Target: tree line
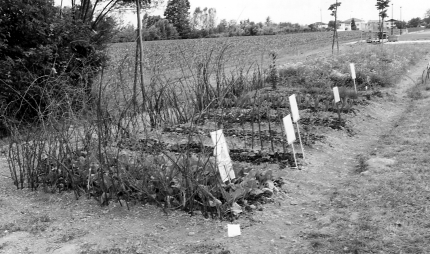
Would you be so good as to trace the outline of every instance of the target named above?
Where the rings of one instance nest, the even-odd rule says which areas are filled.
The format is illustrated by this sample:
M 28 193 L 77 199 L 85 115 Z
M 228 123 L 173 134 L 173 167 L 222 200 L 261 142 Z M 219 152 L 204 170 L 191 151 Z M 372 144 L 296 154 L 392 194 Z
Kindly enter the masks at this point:
M 222 19 L 218 22 L 217 13 L 216 8 L 198 7 L 191 13 L 189 0 L 169 0 L 164 13 L 164 17 L 145 14 L 143 18 L 143 28 L 142 35 L 145 41 L 158 40 L 181 39 L 208 38 L 240 36 L 247 36 L 270 35 L 292 33 L 320 31 L 325 29 L 319 29 L 314 25 L 304 26 L 297 23 L 285 22 L 273 23 L 269 15 L 264 22 L 255 22 L 248 19 L 239 21 Z M 114 38 L 114 42 L 135 41 L 136 28 L 130 24 L 117 29 L 117 34 Z
M 189 0 L 169 0 L 164 13 L 164 17 L 145 14 L 143 18 L 142 36 L 144 41 L 182 39 L 209 38 L 239 36 L 248 36 L 269 35 L 306 32 L 323 31 L 330 31 L 334 30 L 335 24 L 334 20 L 329 21 L 327 28 L 318 28 L 317 23 L 306 25 L 301 25 L 297 23 L 286 22 L 274 23 L 268 16 L 265 22 L 255 22 L 248 19 L 239 21 L 222 19 L 218 22 L 217 13 L 216 8 L 198 7 L 191 13 Z M 116 34 L 113 38 L 113 42 L 128 42 L 136 40 L 136 29 L 133 25 L 130 24 L 116 29 Z M 414 18 L 407 22 L 403 21 L 395 21 L 396 28 L 402 29 L 411 27 L 424 26 L 430 27 L 430 8 L 426 13 L 424 19 L 418 18 Z M 352 31 L 358 29 L 353 18 L 351 26 Z M 338 20 L 335 25 L 339 28 L 340 24 Z

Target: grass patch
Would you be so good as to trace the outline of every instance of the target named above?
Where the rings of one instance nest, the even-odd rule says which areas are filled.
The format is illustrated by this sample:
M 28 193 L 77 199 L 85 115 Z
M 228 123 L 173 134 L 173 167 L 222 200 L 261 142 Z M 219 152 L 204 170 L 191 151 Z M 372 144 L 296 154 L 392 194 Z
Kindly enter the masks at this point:
M 30 217 L 28 218 L 23 218 L 21 219 L 16 222 L 12 222 L 1 225 L 0 226 L 0 237 L 2 237 L 8 234 L 15 232 L 23 231 L 28 232 L 32 234 L 38 234 L 38 233 L 46 231 L 49 227 L 51 223 L 51 219 L 48 215 L 36 216 L 30 215 Z
M 430 105 L 420 102 L 413 105 L 392 131 L 390 135 L 382 136 L 377 150 L 384 156 L 395 157 L 398 163 L 392 166 L 391 171 L 372 172 L 370 176 L 354 178 L 346 182 L 333 193 L 330 199 L 330 204 L 332 211 L 332 216 L 336 218 L 331 226 L 337 229 L 333 235 L 316 239 L 321 243 L 318 248 L 319 253 L 430 253 L 430 208 L 430 178 L 428 154 L 428 148 L 430 144 L 430 131 L 427 127 L 430 123 L 427 113 L 430 109 Z M 366 169 L 364 156 L 358 158 L 357 172 Z M 313 247 L 315 238 L 308 241 Z
M 417 100 L 425 98 L 425 97 L 422 91 L 422 87 L 416 86 L 414 86 L 409 89 L 408 88 L 407 95 L 408 97 L 414 100 Z

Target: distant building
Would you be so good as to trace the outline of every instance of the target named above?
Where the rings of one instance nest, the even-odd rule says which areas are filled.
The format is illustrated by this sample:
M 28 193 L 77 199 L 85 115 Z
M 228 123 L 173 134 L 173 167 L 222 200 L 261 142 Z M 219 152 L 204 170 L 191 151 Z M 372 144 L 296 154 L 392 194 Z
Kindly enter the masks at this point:
M 346 31 L 351 30 L 351 25 L 350 23 L 346 23 L 341 21 L 339 21 L 339 26 L 337 30 L 340 31 Z
M 326 29 L 328 28 L 328 24 L 326 24 L 322 22 L 318 22 L 314 23 L 314 24 L 317 29 Z
M 342 22 L 346 23 L 344 24 L 348 24 L 350 25 L 346 25 L 345 28 L 347 30 L 352 30 L 351 26 L 352 24 L 352 20 L 354 20 L 356 25 L 356 29 L 359 30 L 365 30 L 365 26 L 366 22 L 364 20 L 356 18 L 350 18 L 352 19 L 348 19 Z
M 368 22 L 364 24 L 364 29 L 361 30 L 368 31 L 372 31 L 374 32 L 379 31 L 380 21 L 378 20 L 369 20 Z M 383 27 L 384 31 L 387 31 L 391 29 L 391 22 L 389 21 L 384 21 Z

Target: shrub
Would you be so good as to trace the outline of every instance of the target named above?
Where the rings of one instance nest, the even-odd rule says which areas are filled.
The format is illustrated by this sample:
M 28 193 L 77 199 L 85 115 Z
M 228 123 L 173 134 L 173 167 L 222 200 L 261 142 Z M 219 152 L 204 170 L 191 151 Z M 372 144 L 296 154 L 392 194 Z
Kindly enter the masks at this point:
M 65 10 L 60 18 L 59 9 L 53 6 L 53 1 L 39 0 L 30 1 L 24 0 L 5 0 L 0 3 L 0 64 L 0 80 L 2 88 L 0 92 L 0 109 L 5 118 L 1 119 L 1 129 L 6 127 L 6 119 L 12 120 L 7 123 L 21 122 L 34 123 L 52 113 L 52 106 L 59 110 L 58 104 L 63 104 L 67 107 L 81 108 L 81 94 L 70 91 L 71 87 L 80 89 L 90 96 L 94 77 L 106 61 L 106 56 L 103 52 L 114 25 L 114 20 L 107 18 L 92 27 L 89 23 L 85 23 L 75 17 L 72 10 Z

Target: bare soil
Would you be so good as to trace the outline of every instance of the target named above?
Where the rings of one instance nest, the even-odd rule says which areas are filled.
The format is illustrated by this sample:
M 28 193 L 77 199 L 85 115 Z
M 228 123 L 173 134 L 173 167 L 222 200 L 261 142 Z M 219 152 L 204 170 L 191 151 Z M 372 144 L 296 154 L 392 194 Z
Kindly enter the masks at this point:
M 349 245 L 333 245 L 338 249 L 333 249 L 327 239 L 335 241 L 338 234 L 339 205 L 335 202 L 343 192 L 353 178 L 373 178 L 377 170 L 383 171 L 396 165 L 402 165 L 404 158 L 396 154 L 415 146 L 413 142 L 421 142 L 428 146 L 428 135 L 418 139 L 411 139 L 409 145 L 400 151 L 389 142 L 381 142 L 381 137 L 385 138 L 396 135 L 394 131 L 406 117 L 423 119 L 430 106 L 429 99 L 420 99 L 420 105 L 415 105 L 408 95 L 414 84 L 409 78 L 403 78 L 396 86 L 382 91 L 383 97 L 372 99 L 369 105 L 357 107 L 357 115 L 348 119 L 348 123 L 357 133 L 352 137 L 343 131 L 327 130 L 325 141 L 305 149 L 305 159 L 303 170 L 283 169 L 282 174 L 289 184 L 275 195 L 275 203 L 265 204 L 263 211 L 255 211 L 244 216 L 232 223 L 241 225 L 242 235 L 234 238 L 227 238 L 227 224 L 232 222 L 205 219 L 202 215 L 192 216 L 177 210 L 166 215 L 159 207 L 148 205 L 131 205 L 130 210 L 118 203 L 113 203 L 107 207 L 101 207 L 96 200 L 83 198 L 75 200 L 73 193 L 49 194 L 42 191 L 16 190 L 9 176 L 7 161 L 3 154 L 0 160 L 0 253 L 20 253 L 207 253 L 360 253 L 368 251 L 356 251 Z M 362 174 L 356 173 L 360 155 L 389 159 L 395 161 L 377 160 L 379 167 L 373 164 L 373 170 L 364 170 Z M 428 59 L 428 56 L 412 68 L 408 75 L 415 80 L 420 77 Z M 359 220 L 361 211 L 359 207 L 351 205 L 355 210 L 347 210 L 350 221 Z M 429 123 L 428 116 L 426 121 L 417 121 L 407 127 L 409 132 L 420 128 Z M 424 247 L 410 253 L 426 253 Z M 264 164 L 257 167 L 267 169 L 274 165 Z M 428 237 L 418 243 L 430 242 Z

